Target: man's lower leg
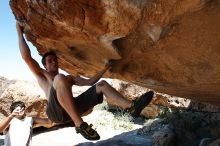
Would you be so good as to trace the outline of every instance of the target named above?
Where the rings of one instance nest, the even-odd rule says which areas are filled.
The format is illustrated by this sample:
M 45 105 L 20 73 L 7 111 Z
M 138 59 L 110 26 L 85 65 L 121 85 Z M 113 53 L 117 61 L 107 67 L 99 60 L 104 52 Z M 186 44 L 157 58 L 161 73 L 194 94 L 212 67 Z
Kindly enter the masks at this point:
M 104 80 L 104 82 L 102 81 L 96 85 L 97 92 L 103 93 L 105 96 L 108 102 L 109 101 L 110 103 L 114 103 L 113 104 L 122 108 L 125 109 L 129 108 L 132 104 L 133 103 L 129 100 L 123 97 L 120 93 L 107 83 Z

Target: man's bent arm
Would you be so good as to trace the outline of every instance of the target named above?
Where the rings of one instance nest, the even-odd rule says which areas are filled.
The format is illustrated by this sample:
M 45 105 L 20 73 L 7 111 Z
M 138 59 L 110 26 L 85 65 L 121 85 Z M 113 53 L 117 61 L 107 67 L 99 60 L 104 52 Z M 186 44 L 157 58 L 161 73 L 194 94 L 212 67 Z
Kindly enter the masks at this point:
M 76 85 L 84 86 L 85 85 L 92 85 L 99 81 L 99 80 L 103 75 L 110 67 L 110 65 L 108 65 L 102 70 L 97 72 L 94 76 L 89 79 L 84 79 L 80 77 L 75 77 L 74 80 Z
M 40 67 L 38 63 L 32 58 L 30 50 L 23 36 L 23 32 L 21 27 L 20 27 L 18 23 L 16 24 L 17 30 L 19 41 L 19 47 L 21 55 L 24 60 L 29 67 L 32 72 L 36 75 L 42 78 L 44 78 L 43 71 Z

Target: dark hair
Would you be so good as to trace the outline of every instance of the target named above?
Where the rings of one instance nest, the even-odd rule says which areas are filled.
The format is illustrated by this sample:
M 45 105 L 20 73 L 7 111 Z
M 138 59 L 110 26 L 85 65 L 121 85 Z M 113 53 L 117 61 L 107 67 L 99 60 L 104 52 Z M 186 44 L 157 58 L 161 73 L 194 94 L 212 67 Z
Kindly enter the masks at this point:
M 10 107 L 10 112 L 13 112 L 14 109 L 20 106 L 20 107 L 24 107 L 25 109 L 25 103 L 21 101 L 15 101 L 17 102 L 13 102 Z
M 56 56 L 56 54 L 52 51 L 46 53 L 42 56 L 42 60 L 41 61 L 43 65 L 46 65 L 46 57 L 50 55 Z

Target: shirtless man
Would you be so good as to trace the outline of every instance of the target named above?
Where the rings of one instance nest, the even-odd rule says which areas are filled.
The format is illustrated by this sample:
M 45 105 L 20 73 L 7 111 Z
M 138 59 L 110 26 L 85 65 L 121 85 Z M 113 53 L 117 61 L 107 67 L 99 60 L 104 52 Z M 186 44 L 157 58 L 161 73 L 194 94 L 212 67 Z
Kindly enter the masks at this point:
M 49 119 L 54 122 L 58 123 L 62 123 L 66 121 L 71 120 L 74 122 L 76 131 L 89 140 L 96 140 L 100 139 L 99 134 L 89 125 L 85 122 L 83 120 L 81 117 L 84 113 L 96 105 L 103 102 L 103 94 L 106 98 L 107 102 L 109 101 L 114 104 L 123 109 L 127 109 L 134 116 L 138 116 L 143 108 L 148 105 L 152 98 L 154 93 L 151 91 L 144 94 L 136 101 L 131 101 L 125 98 L 105 81 L 98 82 L 102 75 L 111 67 L 108 65 L 102 70 L 98 72 L 92 77 L 88 79 L 81 78 L 80 76 L 63 75 L 58 72 L 58 62 L 56 54 L 52 52 L 49 52 L 43 55 L 42 59 L 42 63 L 45 68 L 46 69 L 42 69 L 36 61 L 32 58 L 30 50 L 23 36 L 23 29 L 18 23 L 16 24 L 19 41 L 19 45 L 21 56 L 35 76 L 37 80 L 39 85 L 43 90 L 46 96 L 48 101 L 48 105 L 46 111 Z M 72 91 L 72 85 L 76 85 L 80 86 L 91 85 L 92 87 L 82 94 L 75 98 L 73 98 Z

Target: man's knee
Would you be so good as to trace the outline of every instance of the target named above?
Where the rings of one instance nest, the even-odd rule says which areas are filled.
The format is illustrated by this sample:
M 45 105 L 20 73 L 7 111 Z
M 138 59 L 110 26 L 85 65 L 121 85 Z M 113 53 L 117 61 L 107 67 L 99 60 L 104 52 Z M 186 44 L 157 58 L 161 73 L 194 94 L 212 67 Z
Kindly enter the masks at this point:
M 97 87 L 100 88 L 104 88 L 108 86 L 111 86 L 105 81 L 104 80 L 100 81 L 98 84 L 97 82 Z
M 110 86 L 106 81 L 103 80 L 99 82 L 96 84 L 96 91 L 98 94 L 103 93 L 104 93 L 104 91 L 108 90 Z
M 53 85 L 55 88 L 59 85 L 66 84 L 67 82 L 66 76 L 62 74 L 59 74 L 54 77 Z
M 54 78 L 55 83 L 57 81 L 61 81 L 61 82 L 65 80 L 66 80 L 66 76 L 62 74 L 57 74 Z

